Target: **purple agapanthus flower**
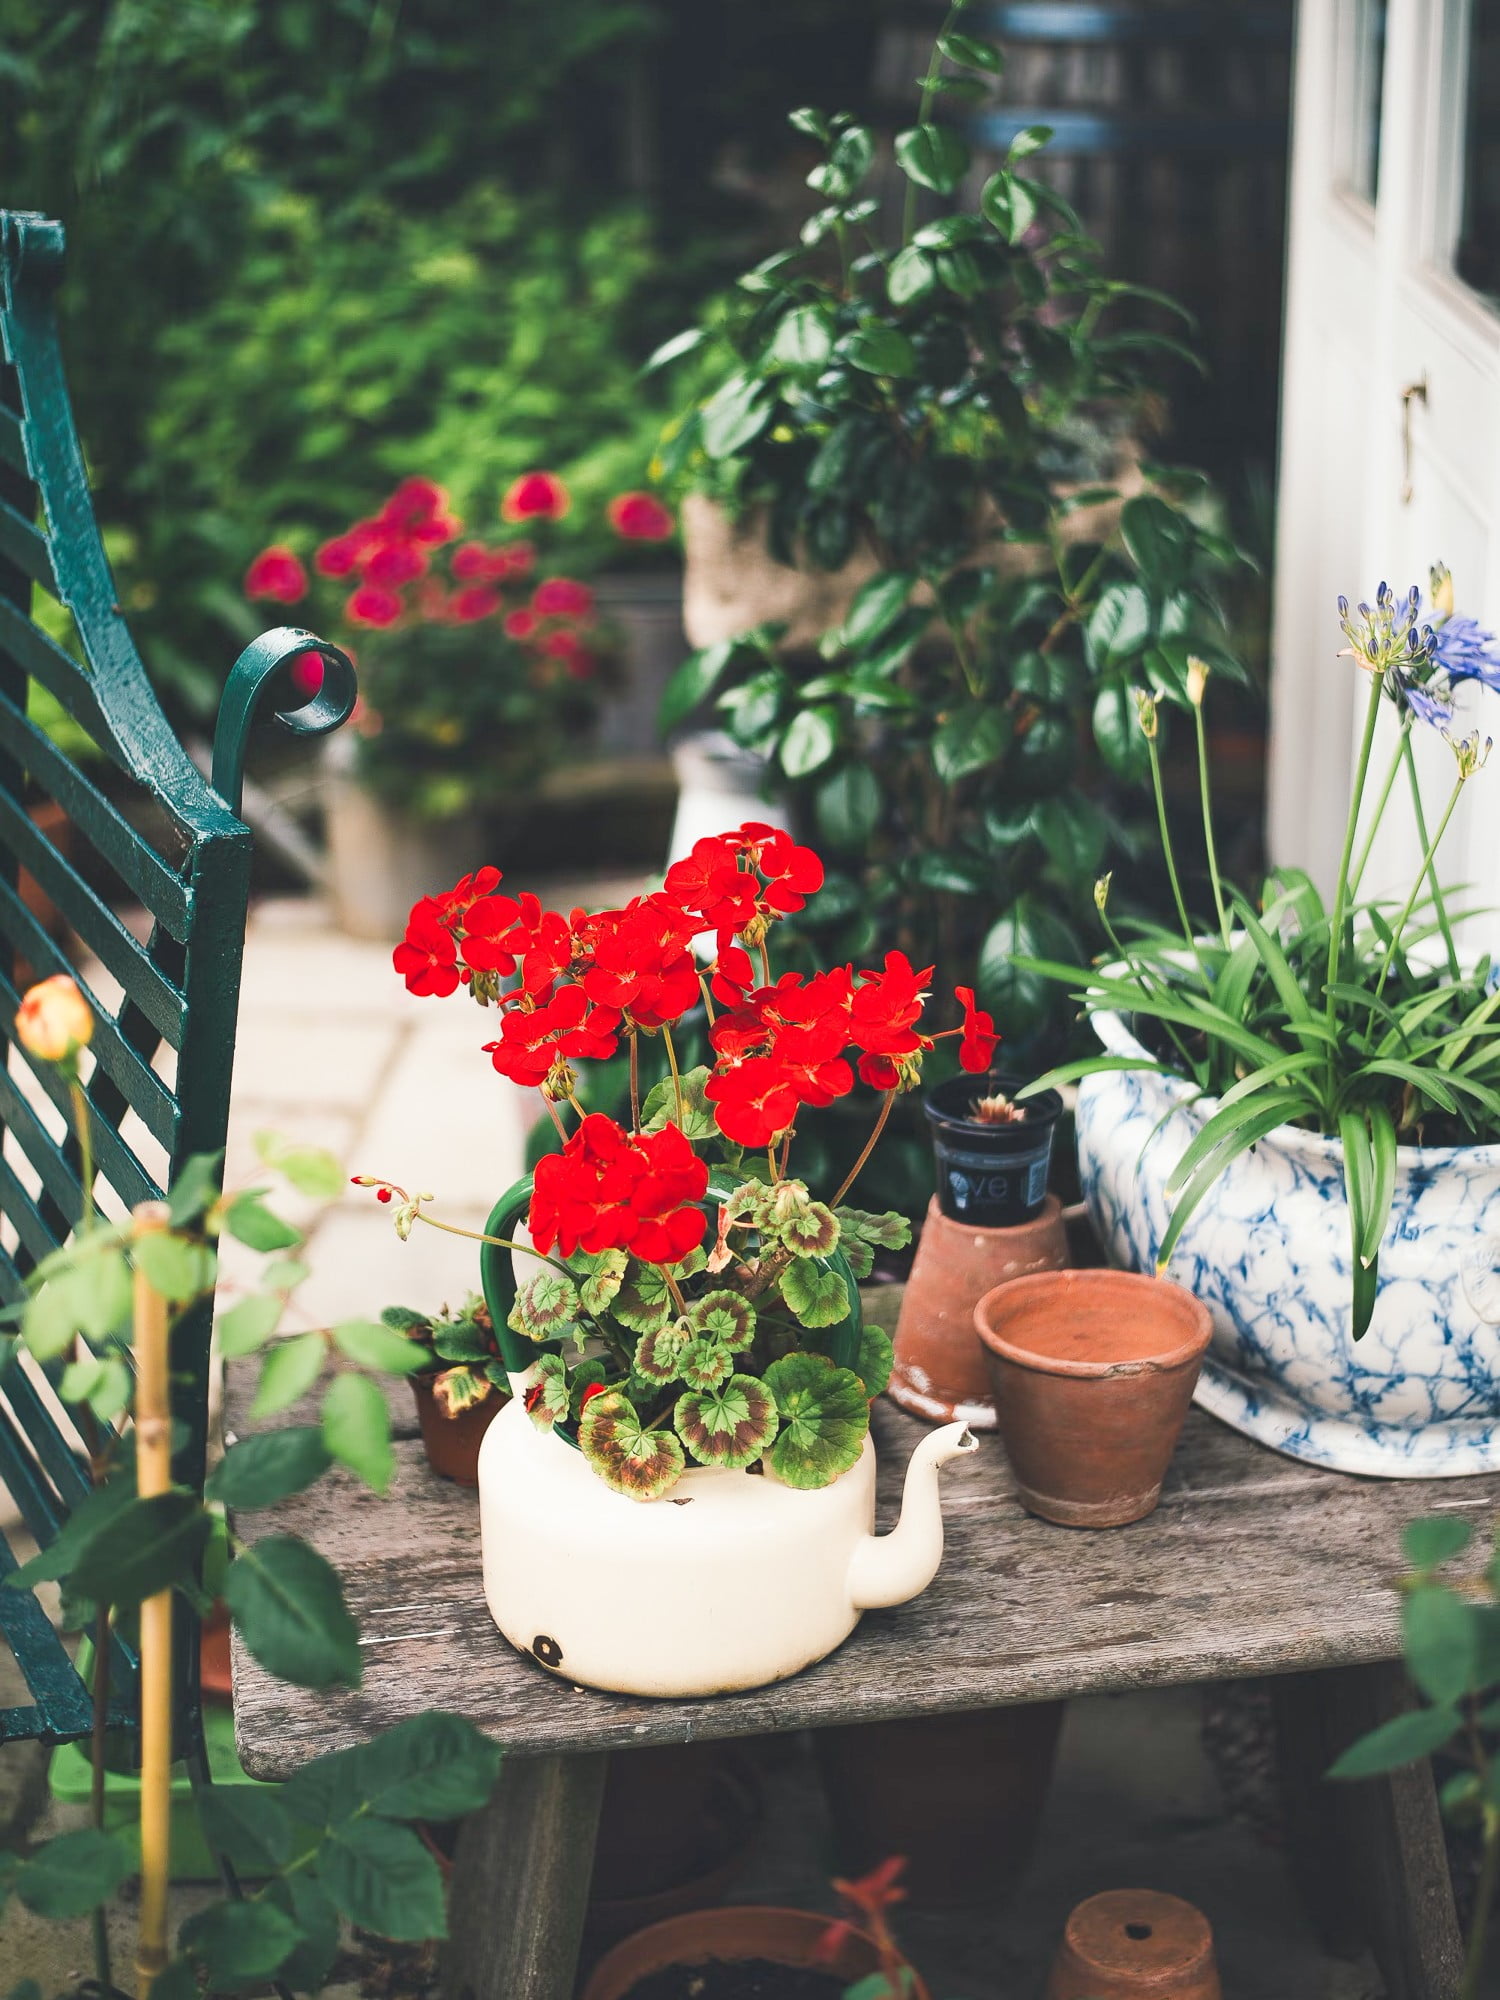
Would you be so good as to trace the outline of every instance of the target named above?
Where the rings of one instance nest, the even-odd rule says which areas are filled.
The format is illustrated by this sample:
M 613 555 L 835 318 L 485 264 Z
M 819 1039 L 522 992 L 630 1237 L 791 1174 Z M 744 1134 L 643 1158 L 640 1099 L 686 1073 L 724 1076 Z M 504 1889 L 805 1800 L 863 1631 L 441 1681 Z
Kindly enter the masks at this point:
M 1500 640 L 1480 626 L 1473 618 L 1454 615 L 1431 629 L 1432 655 L 1435 664 L 1453 681 L 1472 679 L 1500 692 Z
M 1445 730 L 1453 719 L 1452 694 L 1416 683 L 1399 674 L 1396 677 L 1400 701 L 1421 720 L 1441 730 Z

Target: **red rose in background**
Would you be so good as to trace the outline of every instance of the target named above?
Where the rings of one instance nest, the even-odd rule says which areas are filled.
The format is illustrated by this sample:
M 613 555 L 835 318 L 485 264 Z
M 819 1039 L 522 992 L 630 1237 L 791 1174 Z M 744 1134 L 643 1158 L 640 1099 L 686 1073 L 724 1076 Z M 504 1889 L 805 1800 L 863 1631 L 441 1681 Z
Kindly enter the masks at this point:
M 560 519 L 570 510 L 571 497 L 564 482 L 554 474 L 543 471 L 533 471 L 520 476 L 507 490 L 500 504 L 501 517 L 508 521 L 519 521 L 529 519 Z
M 394 624 L 404 609 L 403 601 L 395 591 L 375 585 L 362 585 L 351 594 L 346 603 L 345 614 L 353 625 L 379 629 Z
M 640 491 L 629 491 L 616 496 L 607 506 L 606 515 L 611 526 L 623 539 L 653 542 L 669 540 L 675 531 L 674 515 L 653 495 Z
M 594 592 L 580 582 L 564 577 L 551 577 L 538 584 L 531 601 L 532 609 L 541 616 L 558 616 L 576 618 L 588 617 L 594 606 Z
M 326 669 L 323 657 L 318 652 L 306 651 L 294 657 L 289 664 L 289 675 L 292 685 L 297 692 L 310 699 L 320 691 L 324 681 Z
M 533 637 L 538 627 L 539 621 L 535 613 L 526 609 L 519 609 L 508 614 L 503 621 L 503 628 L 507 636 L 518 641 L 523 641 Z
M 308 588 L 308 576 L 303 564 L 296 554 L 284 545 L 277 544 L 266 548 L 251 563 L 244 580 L 244 595 L 253 600 L 268 600 L 288 604 L 296 603 L 305 595 Z
M 493 615 L 500 608 L 501 600 L 498 591 L 487 585 L 475 585 L 456 592 L 449 602 L 449 612 L 456 623 L 478 622 Z
M 362 577 L 367 584 L 396 589 L 425 575 L 429 565 L 427 556 L 411 541 L 398 540 L 386 543 L 373 551 L 363 566 Z

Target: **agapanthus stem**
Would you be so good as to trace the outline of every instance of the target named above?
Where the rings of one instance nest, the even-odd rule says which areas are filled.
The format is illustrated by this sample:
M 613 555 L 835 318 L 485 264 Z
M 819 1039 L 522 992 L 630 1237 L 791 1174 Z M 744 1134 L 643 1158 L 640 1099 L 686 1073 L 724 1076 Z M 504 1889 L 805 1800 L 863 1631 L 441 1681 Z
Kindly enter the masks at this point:
M 1337 982 L 1342 946 L 1344 922 L 1350 896 L 1350 866 L 1382 697 L 1383 671 L 1371 671 L 1371 687 L 1336 882 L 1325 986 L 1325 1019 L 1330 1030 L 1334 1027 L 1337 1004 L 1333 989 Z M 1329 1045 L 1327 1082 L 1328 1102 L 1332 1101 L 1336 1082 L 1334 1074 L 1334 1050 Z
M 1460 976 L 1457 953 L 1448 918 L 1443 894 L 1434 868 L 1429 871 L 1435 913 L 1447 953 L 1450 978 L 1457 982 Z M 1404 745 L 1404 758 L 1408 773 L 1414 816 L 1419 838 L 1425 848 L 1427 844 L 1426 826 L 1414 753 L 1408 736 Z
M 1436 834 L 1426 846 L 1416 879 L 1399 916 L 1393 927 L 1374 992 L 1374 1000 L 1379 1000 L 1404 931 L 1416 905 L 1424 880 L 1433 866 L 1434 860 L 1464 787 L 1465 779 L 1460 777 L 1454 787 Z
M 1222 940 L 1226 950 L 1230 949 L 1231 936 L 1219 871 L 1213 823 L 1210 777 L 1202 700 L 1193 703 L 1199 777 L 1200 804 L 1211 886 Z
M 837 1192 L 827 1205 L 834 1210 L 842 1203 L 868 1160 L 888 1121 L 897 1093 L 894 1088 L 885 1093 L 884 1100 L 873 1129 L 853 1166 Z
M 1155 735 L 1147 735 L 1147 745 L 1162 849 L 1172 894 L 1188 950 L 1197 961 L 1207 983 L 1207 976 L 1189 918 L 1180 883 L 1168 822 L 1161 766 Z
M 1392 759 L 1382 786 L 1359 857 L 1353 868 L 1350 884 L 1350 898 L 1356 897 L 1391 792 L 1407 751 L 1407 740 L 1411 724 L 1409 713 L 1401 720 L 1400 731 Z

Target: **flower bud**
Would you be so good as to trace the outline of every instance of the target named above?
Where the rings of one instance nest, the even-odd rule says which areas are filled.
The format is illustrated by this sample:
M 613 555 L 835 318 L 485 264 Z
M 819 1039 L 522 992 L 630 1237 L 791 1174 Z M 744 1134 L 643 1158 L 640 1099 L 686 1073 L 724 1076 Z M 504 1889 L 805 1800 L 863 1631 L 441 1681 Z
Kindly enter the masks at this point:
M 1103 916 L 1106 909 L 1112 881 L 1112 870 L 1097 878 L 1093 890 L 1093 899 L 1097 911 Z
M 1204 699 L 1209 671 L 1208 664 L 1198 656 L 1190 655 L 1187 662 L 1186 683 L 1186 690 L 1189 701 L 1196 708 L 1201 708 Z
M 1445 621 L 1452 616 L 1454 609 L 1454 591 L 1451 571 L 1443 564 L 1436 564 L 1430 570 L 1430 589 L 1434 616 L 1440 621 Z
M 15 1018 L 15 1036 L 30 1055 L 58 1065 L 69 1061 L 91 1041 L 95 1027 L 92 1012 L 72 977 L 60 973 L 31 987 L 23 997 Z
M 1136 697 L 1140 727 L 1147 740 L 1155 740 L 1158 732 L 1157 694 L 1148 690 L 1136 690 Z

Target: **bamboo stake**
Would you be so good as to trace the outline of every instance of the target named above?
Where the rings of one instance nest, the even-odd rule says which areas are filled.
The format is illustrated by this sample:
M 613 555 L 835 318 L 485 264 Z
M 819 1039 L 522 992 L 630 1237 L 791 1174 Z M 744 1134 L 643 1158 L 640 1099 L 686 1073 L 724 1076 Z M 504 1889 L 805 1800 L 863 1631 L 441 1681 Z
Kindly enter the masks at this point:
M 167 1964 L 167 1905 L 170 1861 L 170 1769 L 172 1754 L 172 1603 L 170 1589 L 143 1601 L 140 1608 L 140 1713 L 141 1735 L 140 1808 L 141 1886 L 136 1968 L 138 2000 L 148 2000 L 152 1986 Z M 136 1363 L 135 1429 L 138 1494 L 145 1499 L 165 1493 L 172 1484 L 167 1302 L 153 1289 L 138 1265 L 134 1275 L 134 1332 Z M 137 1236 L 165 1230 L 170 1224 L 166 1204 L 148 1201 L 133 1209 Z

